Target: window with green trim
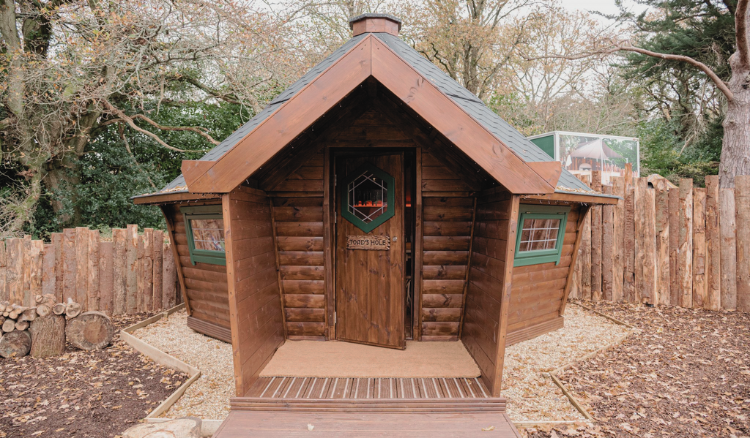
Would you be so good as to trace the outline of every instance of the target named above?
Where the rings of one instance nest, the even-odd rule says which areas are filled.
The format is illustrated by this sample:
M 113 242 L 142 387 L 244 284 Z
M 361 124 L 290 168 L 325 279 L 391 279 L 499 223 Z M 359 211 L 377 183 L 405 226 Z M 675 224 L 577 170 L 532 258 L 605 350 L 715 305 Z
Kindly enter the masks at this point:
M 348 176 L 341 185 L 341 213 L 343 217 L 366 233 L 370 232 L 394 216 L 395 208 L 394 198 L 395 178 L 384 171 L 370 164 L 364 164 Z
M 184 217 L 191 262 L 194 266 L 198 262 L 220 265 L 226 265 L 224 225 L 222 212 L 222 208 L 219 204 L 206 206 L 184 207 L 180 209 Z
M 527 205 L 521 204 L 520 208 L 514 266 L 523 266 L 553 262 L 559 265 L 568 215 L 570 207 L 564 206 Z

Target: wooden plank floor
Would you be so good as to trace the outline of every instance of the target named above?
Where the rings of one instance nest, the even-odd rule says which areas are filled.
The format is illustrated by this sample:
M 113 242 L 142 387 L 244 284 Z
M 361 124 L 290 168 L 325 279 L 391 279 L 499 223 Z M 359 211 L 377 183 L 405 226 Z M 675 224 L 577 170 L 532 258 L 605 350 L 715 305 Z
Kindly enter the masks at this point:
M 357 412 L 326 412 L 232 411 L 215 434 L 214 438 L 267 437 L 319 436 L 332 437 L 431 437 L 472 437 L 521 438 L 505 413 L 379 413 Z
M 245 396 L 256 398 L 313 399 L 404 399 L 489 398 L 487 389 L 479 378 L 333 378 L 265 377 L 258 379 Z

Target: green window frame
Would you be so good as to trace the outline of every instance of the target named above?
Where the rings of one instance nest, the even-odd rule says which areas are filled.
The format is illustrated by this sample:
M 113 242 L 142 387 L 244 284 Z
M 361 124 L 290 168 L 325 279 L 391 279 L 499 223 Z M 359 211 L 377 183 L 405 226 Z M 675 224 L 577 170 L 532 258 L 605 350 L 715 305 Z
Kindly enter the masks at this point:
M 341 205 L 341 216 L 366 233 L 370 232 L 394 216 L 395 212 L 395 178 L 382 170 L 370 164 L 366 163 L 349 174 L 340 186 L 339 194 Z M 385 187 L 385 199 L 381 200 L 386 203 L 385 208 L 379 216 L 369 222 L 365 222 L 354 214 L 350 209 L 350 204 L 353 194 L 351 185 L 361 177 L 368 173 L 379 178 L 383 183 Z
M 191 262 L 193 266 L 198 262 L 226 266 L 226 256 L 225 251 L 206 250 L 202 249 L 196 249 L 192 227 L 191 220 L 223 219 L 222 205 L 206 205 L 208 206 L 182 207 L 179 209 L 183 214 L 189 249 Z
M 560 261 L 568 215 L 570 210 L 570 206 L 540 205 L 531 205 L 521 204 L 519 216 L 514 261 L 514 266 L 525 266 L 553 262 L 557 265 Z M 560 219 L 560 223 L 554 249 L 521 251 L 520 248 L 524 223 L 528 219 Z

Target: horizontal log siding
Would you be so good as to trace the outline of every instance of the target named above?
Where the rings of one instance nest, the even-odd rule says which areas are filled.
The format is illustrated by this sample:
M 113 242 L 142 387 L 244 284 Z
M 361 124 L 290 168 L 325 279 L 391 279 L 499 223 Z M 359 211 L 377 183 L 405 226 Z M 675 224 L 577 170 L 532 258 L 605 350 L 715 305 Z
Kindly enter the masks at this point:
M 430 192 L 463 192 L 473 190 L 467 182 L 465 178 L 460 177 L 445 165 L 445 162 L 439 159 L 427 151 L 422 151 L 422 173 L 421 184 L 423 193 Z
M 500 324 L 502 293 L 504 284 L 506 243 L 511 205 L 510 196 L 505 194 L 493 199 L 480 199 L 477 204 L 476 221 L 474 227 L 474 242 L 472 248 L 472 257 L 466 299 L 466 307 L 461 338 L 464 344 L 480 368 L 485 384 L 490 388 L 494 388 L 494 379 L 499 377 L 497 373 L 498 339 Z
M 574 205 L 568 217 L 560 264 L 550 263 L 514 267 L 513 272 L 508 324 L 508 334 L 510 338 L 513 333 L 560 317 L 560 312 L 564 291 L 570 270 L 572 255 L 577 236 L 577 228 L 580 211 L 579 207 Z M 523 212 L 523 203 L 520 208 Z
M 473 212 L 473 197 L 455 198 L 447 197 L 435 198 L 425 197 L 423 201 L 423 212 L 424 230 L 423 237 L 422 326 L 423 340 L 443 340 L 456 339 L 459 333 L 467 266 L 469 258 L 469 253 Z
M 224 328 L 230 328 L 227 278 L 226 266 L 208 264 L 199 262 L 192 266 L 190 259 L 184 218 L 178 205 L 169 205 L 164 207 L 165 214 L 169 215 L 174 224 L 175 232 L 174 239 L 179 257 L 178 263 L 180 264 L 182 275 L 191 316 L 200 320 L 217 325 Z M 217 203 L 203 205 L 217 205 Z
M 321 339 L 325 338 L 325 295 L 323 237 L 323 200 L 321 191 L 321 197 L 291 198 L 273 198 L 273 211 L 276 228 L 276 242 L 279 258 L 280 276 L 287 336 L 291 339 L 312 337 Z M 321 166 L 319 178 L 322 178 L 323 170 Z M 318 177 L 318 175 L 308 174 L 309 177 Z
M 238 396 L 243 396 L 257 378 L 261 370 L 284 340 L 284 334 L 273 238 L 271 208 L 267 197 L 257 190 L 247 190 L 240 188 L 225 196 L 223 200 L 224 219 L 227 226 L 228 240 L 227 263 L 230 270 L 230 277 L 233 284 L 231 293 L 233 317 L 232 333 L 236 387 Z

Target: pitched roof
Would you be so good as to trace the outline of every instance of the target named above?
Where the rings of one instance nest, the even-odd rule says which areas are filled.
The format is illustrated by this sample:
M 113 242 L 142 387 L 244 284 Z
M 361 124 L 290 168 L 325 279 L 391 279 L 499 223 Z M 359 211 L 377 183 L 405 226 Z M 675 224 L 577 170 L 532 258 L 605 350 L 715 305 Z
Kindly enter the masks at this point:
M 215 161 L 224 155 L 283 105 L 358 44 L 361 40 L 369 35 L 375 36 L 398 56 L 494 136 L 505 144 L 519 157 L 527 162 L 543 162 L 554 161 L 552 158 L 491 110 L 476 96 L 447 75 L 441 70 L 398 37 L 385 33 L 365 33 L 352 38 L 322 61 L 283 92 L 258 114 L 206 154 L 198 161 Z M 563 168 L 557 184 L 557 193 L 584 193 L 588 195 L 597 195 L 594 191 Z M 177 192 L 187 192 L 185 178 L 181 174 L 158 193 Z

